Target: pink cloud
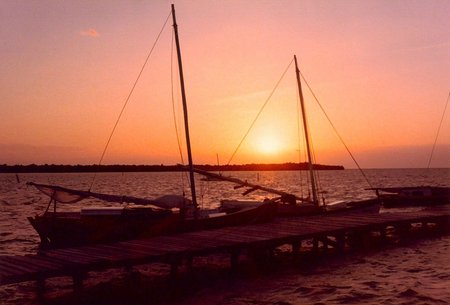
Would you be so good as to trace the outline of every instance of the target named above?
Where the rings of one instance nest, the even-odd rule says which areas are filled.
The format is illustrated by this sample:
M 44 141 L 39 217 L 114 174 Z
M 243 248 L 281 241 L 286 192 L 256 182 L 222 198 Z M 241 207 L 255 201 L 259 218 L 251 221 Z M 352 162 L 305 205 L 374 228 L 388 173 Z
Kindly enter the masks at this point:
M 99 36 L 99 34 L 96 29 L 91 28 L 80 32 L 80 35 L 85 36 L 95 37 Z

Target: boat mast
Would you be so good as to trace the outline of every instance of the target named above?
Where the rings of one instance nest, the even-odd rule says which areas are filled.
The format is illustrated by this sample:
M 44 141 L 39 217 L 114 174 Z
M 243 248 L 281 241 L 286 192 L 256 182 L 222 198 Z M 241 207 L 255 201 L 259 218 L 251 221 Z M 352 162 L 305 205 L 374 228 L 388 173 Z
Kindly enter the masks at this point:
M 313 204 L 319 205 L 318 197 L 317 194 L 317 190 L 313 168 L 313 164 L 310 145 L 309 134 L 307 126 L 306 115 L 304 101 L 301 84 L 300 72 L 297 61 L 296 55 L 294 55 L 296 73 L 298 89 L 299 93 L 300 103 L 302 112 L 302 116 L 306 143 L 308 160 L 308 167 L 310 175 L 311 184 L 313 199 Z
M 186 142 L 187 148 L 189 168 L 190 184 L 191 187 L 192 201 L 196 210 L 198 207 L 196 196 L 194 175 L 194 169 L 192 159 L 189 130 L 188 118 L 188 114 L 185 91 L 184 80 L 182 65 L 181 53 L 177 27 L 175 12 L 174 3 L 171 6 L 172 11 L 173 23 L 177 53 L 181 91 L 183 108 L 185 129 Z

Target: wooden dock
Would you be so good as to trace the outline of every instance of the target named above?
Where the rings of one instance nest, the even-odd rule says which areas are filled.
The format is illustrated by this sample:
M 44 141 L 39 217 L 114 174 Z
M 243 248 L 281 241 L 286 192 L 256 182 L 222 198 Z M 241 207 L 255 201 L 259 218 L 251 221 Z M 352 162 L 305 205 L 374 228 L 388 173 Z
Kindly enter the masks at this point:
M 106 244 L 43 251 L 35 255 L 15 256 L 0 256 L 0 284 L 4 285 L 27 281 L 37 281 L 39 287 L 44 288 L 45 279 L 60 276 L 72 276 L 75 288 L 81 286 L 82 280 L 88 272 L 123 267 L 129 268 L 136 265 L 155 263 L 165 263 L 171 265 L 171 272 L 175 274 L 178 266 L 183 262 L 192 262 L 193 257 L 222 253 L 229 254 L 232 267 L 238 262 L 239 254 L 257 249 L 267 252 L 283 245 L 291 245 L 293 253 L 304 240 L 312 241 L 315 250 L 331 247 L 341 251 L 349 247 L 356 238 L 363 238 L 375 232 L 384 237 L 388 231 L 411 235 L 421 230 L 412 230 L 413 223 L 424 230 L 431 229 L 448 230 L 450 226 L 450 204 L 412 212 L 374 214 L 349 211 L 304 217 L 278 218 L 269 223 L 217 229 L 164 236 Z

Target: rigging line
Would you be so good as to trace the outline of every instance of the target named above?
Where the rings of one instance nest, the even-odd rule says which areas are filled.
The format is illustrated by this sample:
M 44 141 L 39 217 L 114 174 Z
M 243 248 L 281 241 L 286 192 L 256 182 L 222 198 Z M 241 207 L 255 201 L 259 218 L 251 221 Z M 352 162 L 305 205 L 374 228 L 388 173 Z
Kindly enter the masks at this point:
M 311 130 L 312 129 L 308 128 L 308 133 L 309 141 L 311 149 L 311 156 L 312 170 L 313 168 L 312 174 L 314 177 L 314 181 L 307 181 L 312 185 L 310 186 L 316 188 L 316 193 L 319 194 L 321 193 L 320 180 L 319 172 L 317 169 L 317 163 L 315 153 L 313 137 L 311 135 Z M 304 123 L 308 126 L 309 126 L 307 117 L 305 117 L 306 122 Z M 320 201 L 318 200 L 321 198 L 317 198 L 318 202 L 319 206 L 320 205 Z M 306 144 L 306 136 L 305 138 L 305 146 Z M 312 186 L 313 182 L 315 186 Z M 306 155 L 306 150 L 305 153 Z
M 106 144 L 99 161 L 98 164 L 100 166 L 106 153 L 106 151 L 109 145 L 113 135 L 116 129 L 124 111 L 133 93 L 136 86 L 151 55 L 162 33 L 165 28 L 168 21 L 171 15 L 171 12 L 170 12 L 163 25 L 149 53 L 146 58 L 136 79 L 129 93 L 121 110 L 112 130 Z M 95 181 L 97 172 L 95 173 L 91 184 L 89 188 L 89 192 L 91 190 Z
M 322 111 L 330 124 L 341 142 L 342 143 L 349 154 L 361 173 L 368 184 L 370 188 L 373 188 L 369 180 L 362 169 L 357 161 L 346 144 L 329 117 L 325 110 L 322 106 L 314 92 L 305 78 L 301 72 L 300 73 L 300 74 L 305 83 Z
M 297 120 L 297 136 L 298 140 L 299 156 L 299 162 L 300 164 L 303 159 L 305 166 L 307 163 L 306 161 L 307 159 L 306 141 L 305 136 L 303 130 L 303 126 L 301 126 L 300 121 L 301 111 L 299 106 L 300 104 L 299 96 L 297 94 L 296 98 Z M 305 171 L 307 195 L 309 198 L 311 194 L 309 186 L 310 182 L 310 176 Z M 303 183 L 303 177 L 302 170 L 300 170 L 301 195 L 304 197 L 304 189 L 305 185 Z M 303 145 L 303 147 L 300 146 Z M 303 155 L 302 153 L 303 150 Z
M 303 156 L 304 164 L 307 165 L 308 163 L 307 148 L 307 143 L 304 130 L 303 123 L 302 125 L 298 127 L 298 130 L 301 135 L 301 142 L 303 146 Z M 305 175 L 306 183 L 307 197 L 310 198 L 311 196 L 312 189 L 311 184 L 311 178 L 309 174 L 308 173 L 308 168 L 306 168 L 304 175 Z M 298 95 L 297 98 L 297 121 L 299 126 L 300 124 L 301 110 L 299 106 L 300 106 L 300 100 Z M 315 175 L 315 173 L 313 170 L 313 175 Z M 300 143 L 299 141 L 299 145 L 300 147 Z
M 303 145 L 304 149 L 303 152 L 303 156 L 304 164 L 307 166 L 305 170 L 306 182 L 306 187 L 308 194 L 308 198 L 312 197 L 311 196 L 312 189 L 311 184 L 311 176 L 307 173 L 309 172 L 308 167 L 308 159 L 306 146 L 307 146 L 306 140 L 304 136 L 303 135 L 302 141 L 303 139 Z
M 428 170 L 430 167 L 430 166 L 432 159 L 435 148 L 438 138 L 442 124 L 445 114 L 448 104 L 448 103 L 450 99 L 450 91 L 444 109 L 440 122 L 436 136 L 434 142 L 430 156 L 427 167 Z
M 174 35 L 174 31 L 172 31 L 171 55 L 171 75 L 171 91 L 172 109 L 174 124 L 179 154 L 180 154 L 180 159 L 183 165 L 185 164 L 181 146 L 181 140 L 179 134 L 178 126 L 177 122 L 175 106 L 174 82 L 173 67 L 173 61 L 174 55 L 173 57 Z M 189 188 L 190 186 L 190 181 L 187 176 L 187 172 L 183 171 L 181 173 L 183 193 L 184 193 L 184 175 L 185 177 L 188 182 Z
M 321 183 L 320 172 L 318 169 L 313 171 L 313 175 L 315 176 L 314 183 L 315 181 L 315 186 L 318 194 L 321 194 L 322 198 L 322 204 L 324 204 L 324 198 L 322 185 Z M 313 168 L 314 170 L 314 166 L 318 164 L 316 158 L 314 146 L 314 140 L 313 142 L 312 137 L 310 134 L 310 142 L 312 149 L 312 156 Z
M 312 174 L 315 178 L 308 182 L 311 184 L 311 187 L 316 189 L 316 194 L 320 194 L 321 190 L 319 186 L 320 181 L 319 180 L 319 173 L 317 169 L 317 163 L 316 159 L 314 146 L 314 142 L 313 138 L 311 134 L 311 128 L 309 128 L 309 120 L 308 116 L 305 116 L 304 119 L 305 121 L 305 125 L 308 127 L 305 133 L 305 146 L 307 146 L 306 139 L 306 132 L 309 139 L 309 143 L 311 148 L 311 158 Z M 305 155 L 307 153 L 306 149 L 305 151 Z M 313 191 L 313 189 L 310 190 Z M 319 200 L 319 198 L 316 199 Z M 317 203 L 320 204 L 320 202 Z
M 308 192 L 311 187 L 310 191 L 314 194 L 315 189 L 316 194 L 320 194 L 319 175 L 315 165 L 317 164 L 315 154 L 313 137 L 311 135 L 311 130 L 312 129 L 308 128 L 309 124 L 309 120 L 307 115 L 302 115 L 302 119 L 304 122 L 304 143 L 305 147 L 308 147 L 308 140 L 309 138 L 309 143 L 311 155 L 307 154 L 308 150 L 305 148 L 305 159 L 310 165 L 312 169 L 309 176 L 307 174 L 308 180 Z M 316 203 L 320 205 L 320 201 L 317 197 L 318 202 Z M 302 106 L 302 111 L 304 110 Z
M 253 121 L 248 129 L 240 142 L 230 158 L 227 163 L 227 165 L 229 165 L 245 139 L 248 135 L 259 117 L 265 107 L 273 95 L 277 88 L 280 83 L 284 77 L 291 65 L 294 60 L 292 59 L 273 89 L 261 108 Z

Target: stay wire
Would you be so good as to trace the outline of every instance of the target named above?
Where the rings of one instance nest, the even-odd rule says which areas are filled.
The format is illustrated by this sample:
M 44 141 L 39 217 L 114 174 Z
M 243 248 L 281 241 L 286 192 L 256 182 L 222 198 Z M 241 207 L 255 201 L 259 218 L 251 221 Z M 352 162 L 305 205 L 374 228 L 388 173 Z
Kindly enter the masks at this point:
M 318 195 L 319 193 L 322 197 L 322 203 L 325 204 L 324 195 L 322 188 L 320 175 L 320 171 L 318 170 L 313 170 L 313 174 L 315 179 L 315 187 Z M 315 164 L 317 165 L 316 157 L 315 153 L 314 142 L 312 139 L 313 138 L 309 133 L 310 142 L 312 153 L 312 163 L 313 169 Z
M 341 142 L 342 143 L 349 154 L 361 173 L 368 184 L 370 188 L 373 188 L 369 180 L 362 169 L 357 161 L 346 144 L 334 125 L 323 107 L 322 106 L 314 92 L 305 78 L 301 72 L 300 73 L 300 74 L 315 100 L 324 114 L 331 126 Z
M 430 166 L 432 159 L 435 148 L 438 138 L 442 124 L 448 104 L 448 103 L 450 99 L 450 91 L 444 109 L 440 122 L 436 136 L 434 142 L 430 156 L 427 167 L 428 170 L 430 167 Z
M 113 135 L 116 129 L 124 111 L 128 103 L 141 76 L 158 41 L 163 31 L 164 30 L 171 15 L 171 12 L 170 12 L 163 25 L 148 55 L 145 60 L 131 89 L 129 93 L 121 110 L 112 130 L 103 151 L 100 159 L 98 163 L 99 167 L 101 165 Z M 95 173 L 91 184 L 89 188 L 89 192 L 91 190 L 94 184 L 96 177 L 97 173 Z
M 300 143 L 304 143 L 303 144 L 303 159 L 306 165 L 307 161 L 308 163 L 307 148 L 307 143 L 305 135 L 305 130 L 302 124 L 301 128 L 300 125 L 300 118 L 302 117 L 300 107 L 300 100 L 298 94 L 297 96 L 297 115 L 298 143 L 299 151 L 300 149 Z M 312 190 L 311 181 L 312 183 L 310 176 L 306 170 L 305 175 L 306 179 L 307 197 L 309 201 L 310 199 Z M 309 133 L 308 134 L 310 139 L 312 138 L 311 137 Z M 301 142 L 300 141 L 300 134 L 302 135 L 301 138 Z M 315 177 L 315 173 L 313 170 L 313 174 Z M 303 196 L 303 188 L 302 190 L 302 198 Z M 298 155 L 301 155 L 300 151 Z M 307 124 L 307 122 L 304 123 Z M 313 163 L 314 165 L 314 160 Z
M 321 190 L 320 185 L 320 180 L 319 173 L 316 169 L 315 171 L 314 168 L 315 164 L 317 164 L 316 159 L 313 138 L 311 134 L 311 129 L 307 127 L 307 131 L 309 140 L 309 144 L 311 148 L 311 165 L 313 170 L 312 171 L 312 175 L 314 179 L 314 181 L 309 181 L 308 179 L 308 184 L 311 184 L 311 188 L 315 188 L 316 192 L 316 194 L 320 194 Z M 308 116 L 305 115 L 304 118 L 305 122 L 303 123 L 307 126 L 309 126 L 308 120 Z M 306 131 L 305 134 L 305 146 L 309 145 L 306 143 Z M 312 193 L 313 189 L 311 189 Z
M 240 142 L 230 158 L 227 163 L 227 165 L 229 165 L 239 149 L 246 138 L 250 132 L 256 122 L 264 109 L 273 95 L 282 80 L 295 59 L 292 59 L 273 89 L 261 108 L 253 121 L 248 129 Z

